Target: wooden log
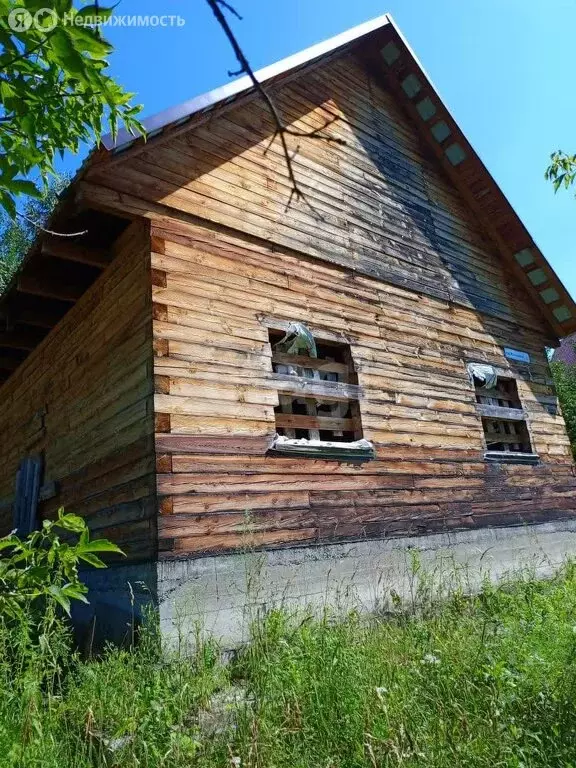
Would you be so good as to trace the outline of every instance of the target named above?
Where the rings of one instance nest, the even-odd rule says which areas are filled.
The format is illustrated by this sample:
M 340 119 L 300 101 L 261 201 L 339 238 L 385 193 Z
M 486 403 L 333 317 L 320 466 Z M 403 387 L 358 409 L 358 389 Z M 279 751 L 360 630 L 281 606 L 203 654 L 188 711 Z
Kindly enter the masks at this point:
M 511 407 L 503 407 L 496 405 L 477 404 L 476 409 L 478 414 L 484 417 L 489 418 L 500 419 L 510 421 L 526 421 L 527 415 L 523 409 Z
M 264 454 L 270 445 L 273 434 L 257 436 L 243 435 L 216 435 L 205 434 L 201 436 L 194 436 L 171 434 L 156 434 L 156 450 L 161 452 L 194 454 L 235 455 L 242 454 L 259 456 Z
M 355 430 L 354 420 L 349 418 L 335 418 L 323 416 L 314 416 L 291 414 L 277 413 L 275 421 L 278 428 L 333 431 L 350 432 Z
M 17 281 L 17 290 L 21 293 L 37 296 L 56 299 L 62 301 L 74 303 L 81 297 L 85 290 L 85 286 L 70 284 L 64 284 L 59 280 L 47 275 L 35 275 L 21 275 Z
M 340 401 L 357 400 L 363 397 L 364 391 L 360 386 L 343 382 L 335 382 L 276 373 L 272 373 L 269 379 L 279 392 L 306 397 L 309 396 L 328 401 Z
M 48 236 L 42 241 L 41 250 L 43 254 L 66 261 L 70 261 L 103 269 L 107 267 L 111 260 L 111 253 L 106 249 L 97 248 L 88 246 L 80 242 L 73 242 L 59 238 Z
M 343 364 L 328 360 L 308 357 L 304 356 L 290 355 L 277 352 L 272 353 L 272 362 L 275 363 L 289 366 L 300 367 L 315 370 L 329 372 L 335 372 L 345 377 L 349 374 L 348 366 Z

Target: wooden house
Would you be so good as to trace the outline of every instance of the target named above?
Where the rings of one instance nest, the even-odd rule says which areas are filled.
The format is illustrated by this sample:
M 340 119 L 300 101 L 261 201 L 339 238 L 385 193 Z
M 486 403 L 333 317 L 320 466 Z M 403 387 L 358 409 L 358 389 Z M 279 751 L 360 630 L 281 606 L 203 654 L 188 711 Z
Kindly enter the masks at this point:
M 124 135 L 94 151 L 69 188 L 50 227 L 76 237 L 41 236 L 0 304 L 0 512 L 4 531 L 54 515 L 59 506 L 87 517 L 94 532 L 117 541 L 128 560 L 99 576 L 97 598 L 108 616 L 120 605 L 126 580 L 141 580 L 162 605 L 186 584 L 196 584 L 207 613 L 231 612 L 245 597 L 231 586 L 244 550 L 259 550 L 273 572 L 268 584 L 290 584 L 296 600 L 323 590 L 336 565 L 353 560 L 366 582 L 374 577 L 361 552 L 384 560 L 401 547 L 475 546 L 477 552 L 500 546 L 501 563 L 514 563 L 515 544 L 534 534 L 539 551 L 559 553 L 575 549 L 576 480 L 564 421 L 558 407 L 545 349 L 576 329 L 575 304 L 459 128 L 392 20 L 386 15 L 257 73 L 292 131 L 313 136 L 288 136 L 296 179 L 305 197 L 290 200 L 291 184 L 268 107 L 246 77 L 149 120 L 147 141 Z
M 551 359 L 554 362 L 560 362 L 569 365 L 576 365 L 576 336 L 573 334 L 566 337 L 561 340 L 560 346 L 555 349 Z

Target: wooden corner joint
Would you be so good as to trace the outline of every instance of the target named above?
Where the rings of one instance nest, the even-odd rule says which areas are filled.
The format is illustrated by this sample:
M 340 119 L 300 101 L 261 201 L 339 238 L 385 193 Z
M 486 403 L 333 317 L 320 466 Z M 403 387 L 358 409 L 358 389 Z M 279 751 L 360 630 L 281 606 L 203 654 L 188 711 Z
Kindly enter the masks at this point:
M 156 357 L 169 357 L 169 340 L 160 338 L 155 338 L 153 342 L 153 347 L 154 353 Z
M 165 255 L 165 242 L 164 238 L 158 236 L 153 234 L 151 237 L 151 248 L 152 252 L 157 253 L 161 255 Z
M 167 276 L 165 271 L 155 268 L 151 268 L 151 277 L 152 285 L 158 287 L 165 288 L 167 285 Z
M 154 389 L 155 393 L 162 394 L 170 394 L 170 376 L 156 375 L 154 377 Z
M 165 474 L 173 472 L 173 468 L 172 455 L 167 453 L 162 454 L 158 454 L 156 457 L 156 469 L 157 473 Z
M 153 320 L 160 321 L 168 321 L 168 306 L 165 304 L 153 302 L 152 306 Z
M 159 511 L 161 515 L 169 515 L 173 514 L 173 498 L 170 496 L 160 498 L 159 503 Z
M 170 414 L 156 413 L 155 416 L 155 433 L 171 433 L 171 419 Z

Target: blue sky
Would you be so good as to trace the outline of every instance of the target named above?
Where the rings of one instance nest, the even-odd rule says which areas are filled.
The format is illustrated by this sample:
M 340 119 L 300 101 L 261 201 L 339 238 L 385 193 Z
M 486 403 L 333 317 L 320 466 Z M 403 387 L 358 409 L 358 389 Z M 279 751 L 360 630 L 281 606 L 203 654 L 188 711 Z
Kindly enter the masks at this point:
M 576 152 L 576 101 L 573 90 L 576 67 L 572 46 L 566 43 L 576 25 L 576 2 L 570 0 L 402 0 L 231 0 L 244 19 L 233 26 L 254 68 L 259 68 L 384 13 L 391 12 L 451 111 L 572 295 L 576 297 L 576 200 L 571 192 L 556 194 L 542 176 L 550 153 L 558 148 Z M 116 48 L 111 60 L 112 72 L 125 87 L 136 92 L 147 116 L 229 81 L 227 72 L 236 64 L 226 41 L 203 0 L 122 0 L 115 13 L 130 14 L 179 14 L 187 21 L 183 27 L 159 28 L 108 28 L 107 36 Z

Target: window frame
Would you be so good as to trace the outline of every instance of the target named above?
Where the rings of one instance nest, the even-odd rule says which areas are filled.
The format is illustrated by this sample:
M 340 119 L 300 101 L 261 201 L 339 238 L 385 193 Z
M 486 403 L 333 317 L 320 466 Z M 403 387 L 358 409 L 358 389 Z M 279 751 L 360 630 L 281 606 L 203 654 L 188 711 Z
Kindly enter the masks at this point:
M 522 379 L 510 369 L 503 369 L 489 363 L 474 360 L 467 362 L 467 370 L 473 389 L 475 400 L 475 407 L 482 430 L 482 440 L 484 448 L 484 461 L 495 463 L 539 464 L 539 455 L 535 452 L 533 437 L 531 432 L 529 414 L 524 405 L 518 387 L 518 381 Z M 478 402 L 478 390 L 483 388 L 477 386 L 472 372 L 469 366 L 474 364 L 485 365 L 492 365 L 498 380 L 514 382 L 518 407 L 508 407 Z M 521 422 L 525 428 L 526 438 L 530 447 L 530 451 L 502 450 L 490 450 L 487 438 L 487 432 L 484 422 L 485 418 L 495 422 L 510 423 Z M 522 436 L 518 435 L 517 443 L 523 443 Z M 494 399 L 503 399 L 512 400 L 510 397 L 498 398 L 496 394 Z M 479 396 L 489 397 L 492 395 L 488 394 Z
M 365 438 L 362 423 L 360 403 L 364 392 L 359 384 L 348 381 L 333 381 L 275 372 L 274 364 L 288 365 L 320 371 L 333 370 L 346 376 L 356 375 L 352 346 L 348 338 L 341 334 L 315 329 L 310 329 L 319 345 L 339 345 L 347 359 L 345 364 L 321 359 L 275 353 L 271 342 L 270 372 L 269 377 L 275 384 L 280 407 L 284 397 L 287 401 L 293 398 L 330 401 L 349 404 L 351 415 L 345 420 L 350 422 L 351 430 L 341 430 L 355 433 L 353 441 L 339 441 L 337 436 L 329 440 L 320 440 L 320 432 L 333 430 L 322 430 L 320 423 L 315 427 L 300 427 L 308 430 L 309 438 L 287 437 L 294 442 L 304 440 L 312 444 L 282 446 L 274 444 L 268 449 L 268 454 L 309 458 L 333 459 L 346 462 L 352 461 L 363 462 L 376 458 L 373 447 Z M 286 333 L 291 322 L 265 316 L 260 319 L 268 332 L 274 331 Z M 366 443 L 366 447 L 360 450 L 355 444 L 361 440 Z M 280 426 L 284 431 L 299 429 L 295 426 Z M 317 419 L 327 419 L 327 424 L 331 418 L 315 414 Z M 294 415 L 293 421 L 298 421 L 298 415 Z

